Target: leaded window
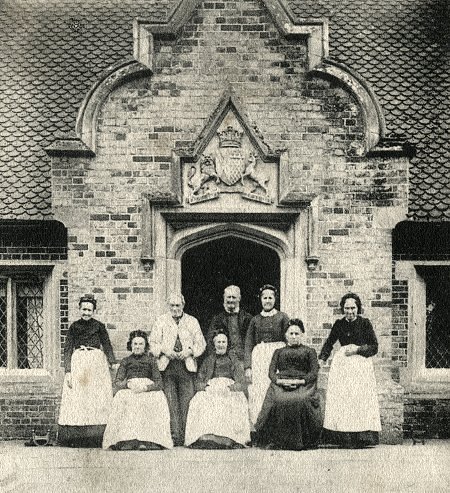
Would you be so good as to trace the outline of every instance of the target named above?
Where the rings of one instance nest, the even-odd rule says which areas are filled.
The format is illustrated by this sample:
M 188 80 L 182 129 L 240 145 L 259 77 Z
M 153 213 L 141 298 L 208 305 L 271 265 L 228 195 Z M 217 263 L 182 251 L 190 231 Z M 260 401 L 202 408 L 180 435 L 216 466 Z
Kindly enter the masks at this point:
M 420 269 L 420 273 L 425 282 L 426 288 L 426 310 L 425 333 L 425 367 L 428 369 L 446 369 L 450 368 L 450 267 L 446 266 L 429 266 Z
M 0 367 L 11 369 L 42 369 L 44 364 L 44 314 L 43 305 L 44 279 L 38 276 L 20 274 L 16 276 L 0 277 Z

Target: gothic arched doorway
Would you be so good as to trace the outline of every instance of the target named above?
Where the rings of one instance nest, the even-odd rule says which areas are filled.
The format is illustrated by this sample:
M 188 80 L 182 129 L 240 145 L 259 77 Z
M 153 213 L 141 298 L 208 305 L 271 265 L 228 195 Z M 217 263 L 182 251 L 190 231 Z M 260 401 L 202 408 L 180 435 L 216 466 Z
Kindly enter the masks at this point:
M 258 288 L 262 285 L 268 283 L 275 285 L 279 290 L 280 284 L 280 259 L 276 251 L 258 243 L 232 236 L 228 236 L 223 238 L 206 242 L 191 248 L 184 253 L 181 260 L 182 290 L 186 299 L 186 312 L 198 318 L 205 333 L 212 315 L 222 309 L 223 295 L 224 288 L 232 283 L 241 287 L 241 306 L 251 314 L 255 314 L 261 310 L 258 298 Z

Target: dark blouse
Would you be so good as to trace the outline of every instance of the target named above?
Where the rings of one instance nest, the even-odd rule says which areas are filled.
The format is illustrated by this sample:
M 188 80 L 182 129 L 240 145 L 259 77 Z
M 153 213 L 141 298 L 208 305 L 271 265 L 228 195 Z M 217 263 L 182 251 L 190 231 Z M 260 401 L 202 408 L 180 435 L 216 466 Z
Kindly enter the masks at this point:
M 340 342 L 341 346 L 352 344 L 359 345 L 358 354 L 365 357 L 370 357 L 374 355 L 378 352 L 378 344 L 376 336 L 371 323 L 368 319 L 359 316 L 352 322 L 347 321 L 345 317 L 336 321 L 333 326 L 329 335 L 319 355 L 319 359 L 326 361 L 330 355 L 336 341 Z
M 317 381 L 319 369 L 318 361 L 316 351 L 312 348 L 300 344 L 299 346 L 293 347 L 287 346 L 276 350 L 273 355 L 269 369 L 269 377 L 274 384 L 278 378 L 283 378 L 304 379 L 306 385 L 314 383 Z
M 113 349 L 109 337 L 108 333 L 104 324 L 95 319 L 92 318 L 86 321 L 81 318 L 70 325 L 64 348 L 64 360 L 65 372 L 71 372 L 71 358 L 74 351 L 82 346 L 91 347 L 103 350 L 107 358 L 109 364 L 113 364 L 115 360 Z
M 285 340 L 285 333 L 289 324 L 289 318 L 284 312 L 278 312 L 272 316 L 264 317 L 260 314 L 256 315 L 250 322 L 245 341 L 244 362 L 245 368 L 251 368 L 251 360 L 253 348 L 261 342 L 276 342 Z
M 207 336 L 208 350 L 209 354 L 215 352 L 213 341 L 213 335 L 218 330 L 222 330 L 228 334 L 230 350 L 234 351 L 242 361 L 244 357 L 244 346 L 245 338 L 252 315 L 242 310 L 237 313 L 229 313 L 224 310 L 222 312 L 214 316 L 211 321 Z
M 214 370 L 212 378 L 218 378 L 220 377 L 233 379 L 234 375 L 232 362 L 229 356 L 225 354 L 226 355 L 216 355 L 216 358 Z
M 214 353 L 207 356 L 203 362 L 197 376 L 196 385 L 196 390 L 204 390 L 209 380 L 213 378 L 223 377 L 231 379 L 235 381 L 235 390 L 239 390 L 244 385 L 244 374 L 242 362 L 239 359 L 234 353 L 230 352 L 223 355 L 218 355 Z
M 156 359 L 150 354 L 145 354 L 139 355 L 131 354 L 122 360 L 116 375 L 114 385 L 116 389 L 122 389 L 127 388 L 127 381 L 133 378 L 148 378 L 154 382 L 151 390 L 162 390 L 162 378 L 156 363 Z

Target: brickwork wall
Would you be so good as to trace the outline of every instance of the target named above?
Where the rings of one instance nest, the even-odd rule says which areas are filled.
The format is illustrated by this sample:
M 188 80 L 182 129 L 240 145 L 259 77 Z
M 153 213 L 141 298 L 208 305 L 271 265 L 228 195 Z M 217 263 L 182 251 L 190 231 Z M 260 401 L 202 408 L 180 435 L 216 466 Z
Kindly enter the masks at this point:
M 414 394 L 405 394 L 404 421 L 403 429 L 405 438 L 410 438 L 412 434 L 419 435 L 423 434 L 427 438 L 450 439 L 450 399 L 446 398 L 427 398 L 414 396 Z
M 394 269 L 393 274 L 392 288 L 393 292 L 392 297 L 392 344 L 393 352 L 392 357 L 393 361 L 397 362 L 397 367 L 403 367 L 407 366 L 407 353 L 408 331 L 408 298 L 409 294 L 408 285 L 408 281 L 395 279 L 395 271 Z M 398 379 L 398 374 L 395 378 Z
M 21 439 L 27 439 L 31 438 L 33 429 L 39 434 L 44 434 L 50 431 L 52 439 L 56 438 L 56 433 L 59 404 L 59 396 L 54 393 L 53 385 L 46 385 L 38 383 L 27 383 L 26 387 L 26 391 L 21 391 L 19 385 L 15 384 L 2 384 L 2 391 L 0 395 L 0 437 L 2 440 Z
M 37 260 L 54 261 L 67 259 L 67 248 L 59 247 L 44 247 L 22 246 L 0 246 L 0 261 L 19 260 L 26 260 L 33 261 Z

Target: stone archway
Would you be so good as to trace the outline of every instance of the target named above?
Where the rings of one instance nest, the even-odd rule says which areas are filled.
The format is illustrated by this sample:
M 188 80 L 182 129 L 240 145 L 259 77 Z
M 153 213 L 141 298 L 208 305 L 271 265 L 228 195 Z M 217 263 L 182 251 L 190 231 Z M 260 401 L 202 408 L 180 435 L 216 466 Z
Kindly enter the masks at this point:
M 165 310 L 165 300 L 169 292 L 182 290 L 182 270 L 183 257 L 196 248 L 204 248 L 208 244 L 215 241 L 223 241 L 238 244 L 253 245 L 257 252 L 269 252 L 270 258 L 277 258 L 278 267 L 274 282 L 279 285 L 280 297 L 280 309 L 292 316 L 306 316 L 306 278 L 307 266 L 305 262 L 306 242 L 308 231 L 307 215 L 300 211 L 295 213 L 272 214 L 186 214 L 182 212 L 175 212 L 171 209 L 163 209 L 155 208 L 153 212 L 153 231 L 155 231 L 153 280 L 154 292 L 154 308 L 155 316 Z M 220 301 L 222 286 L 215 288 Z
M 238 285 L 241 289 L 241 307 L 252 314 L 256 314 L 260 309 L 258 297 L 258 288 L 263 284 L 269 283 L 275 285 L 279 290 L 280 284 L 280 257 L 276 251 L 266 246 L 256 242 L 234 236 L 225 237 L 200 244 L 189 249 L 181 257 L 181 277 L 182 291 L 186 299 L 186 311 L 198 318 L 205 333 L 212 315 L 222 310 L 222 294 L 225 287 L 231 284 Z

